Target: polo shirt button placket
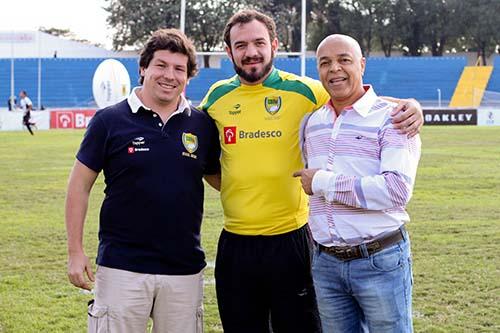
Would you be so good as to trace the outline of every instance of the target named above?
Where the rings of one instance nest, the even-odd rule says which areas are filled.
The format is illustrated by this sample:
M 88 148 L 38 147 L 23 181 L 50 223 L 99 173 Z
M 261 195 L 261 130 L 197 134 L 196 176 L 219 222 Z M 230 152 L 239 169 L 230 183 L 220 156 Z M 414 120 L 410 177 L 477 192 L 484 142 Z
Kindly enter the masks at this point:
M 163 123 L 160 121 L 159 123 L 158 121 L 158 126 L 161 127 L 163 127 Z M 159 115 L 153 112 L 153 117 L 155 118 L 159 117 L 157 116 Z

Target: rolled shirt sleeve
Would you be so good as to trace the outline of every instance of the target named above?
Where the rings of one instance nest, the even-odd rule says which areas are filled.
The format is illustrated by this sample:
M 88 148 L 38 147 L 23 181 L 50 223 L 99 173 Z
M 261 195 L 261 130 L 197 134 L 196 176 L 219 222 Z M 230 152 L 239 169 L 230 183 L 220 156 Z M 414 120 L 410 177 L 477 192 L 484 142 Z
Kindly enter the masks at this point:
M 329 202 L 337 201 L 348 206 L 373 210 L 380 210 L 404 206 L 409 202 L 412 194 L 420 153 L 420 137 L 409 138 L 392 128 L 387 128 L 381 132 L 381 154 L 380 173 L 376 175 L 359 176 L 349 176 L 325 170 L 319 170 L 315 175 L 312 182 L 313 193 L 324 197 Z

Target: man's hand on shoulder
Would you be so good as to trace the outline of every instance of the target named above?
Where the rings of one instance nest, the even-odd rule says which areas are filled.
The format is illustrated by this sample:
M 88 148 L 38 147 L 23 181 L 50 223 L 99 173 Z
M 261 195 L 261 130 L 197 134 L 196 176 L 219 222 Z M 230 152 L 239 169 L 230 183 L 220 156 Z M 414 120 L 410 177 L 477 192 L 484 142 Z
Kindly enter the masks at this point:
M 403 134 L 407 134 L 408 137 L 412 137 L 419 133 L 424 123 L 423 111 L 419 102 L 412 98 L 408 99 L 395 100 L 388 98 L 386 99 L 392 100 L 398 103 L 394 110 L 391 112 L 391 116 L 393 116 L 393 123 L 395 128 L 399 130 Z
M 92 271 L 92 267 L 89 259 L 86 255 L 82 252 L 77 254 L 70 254 L 68 258 L 68 277 L 71 283 L 75 286 L 83 289 L 90 290 L 92 289 L 88 279 L 92 282 L 96 281 L 95 280 L 94 275 Z M 85 273 L 87 275 L 88 281 L 85 277 Z

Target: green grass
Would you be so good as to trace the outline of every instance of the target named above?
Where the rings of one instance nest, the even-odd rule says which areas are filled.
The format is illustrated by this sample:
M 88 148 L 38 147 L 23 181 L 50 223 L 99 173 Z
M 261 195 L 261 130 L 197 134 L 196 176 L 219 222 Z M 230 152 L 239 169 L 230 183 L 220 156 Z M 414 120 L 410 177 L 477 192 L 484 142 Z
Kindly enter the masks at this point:
M 500 128 L 462 127 L 426 127 L 422 135 L 423 151 L 414 196 L 409 207 L 412 222 L 409 227 L 414 260 L 414 318 L 416 332 L 500 332 L 500 192 Z M 33 138 L 25 132 L 0 132 L 0 332 L 86 332 L 86 302 L 92 297 L 69 285 L 66 275 L 66 244 L 63 214 L 66 181 L 84 131 L 38 131 Z M 217 193 L 208 189 L 206 196 L 203 242 L 209 263 L 214 261 L 217 240 L 222 224 L 222 215 Z M 100 177 L 93 189 L 85 231 L 85 248 L 89 257 L 96 257 L 98 213 L 103 194 L 103 181 Z M 206 269 L 205 308 L 205 332 L 221 332 L 213 283 L 213 268 Z

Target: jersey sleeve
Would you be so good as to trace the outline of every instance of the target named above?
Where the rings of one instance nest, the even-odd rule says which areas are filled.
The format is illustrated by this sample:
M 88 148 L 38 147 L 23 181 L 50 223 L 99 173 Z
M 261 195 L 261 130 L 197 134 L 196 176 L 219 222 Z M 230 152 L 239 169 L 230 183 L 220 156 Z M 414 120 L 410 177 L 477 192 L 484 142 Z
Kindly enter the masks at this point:
M 237 76 L 232 76 L 234 77 L 224 80 L 218 81 L 212 85 L 209 89 L 207 93 L 198 107 L 198 109 L 206 113 L 207 113 L 210 108 L 216 101 L 238 87 L 240 84 Z
M 207 104 L 208 98 L 212 89 L 212 87 L 211 87 L 204 97 L 199 105 L 200 106 L 197 106 L 198 109 L 206 113 L 208 111 Z
M 100 118 L 98 113 L 90 121 L 76 157 L 80 162 L 89 168 L 98 173 L 102 170 L 104 164 L 106 147 L 107 130 L 102 120 Z
M 198 109 L 206 113 L 208 113 L 208 110 L 212 103 L 208 101 L 210 101 L 213 94 L 217 87 L 221 85 L 221 81 L 218 81 L 211 86 L 202 100 L 200 104 L 197 108 Z
M 317 80 L 311 80 L 310 86 L 316 98 L 317 102 L 315 109 L 319 109 L 320 108 L 327 103 L 330 98 L 329 94 L 328 93 L 324 88 L 321 82 Z

